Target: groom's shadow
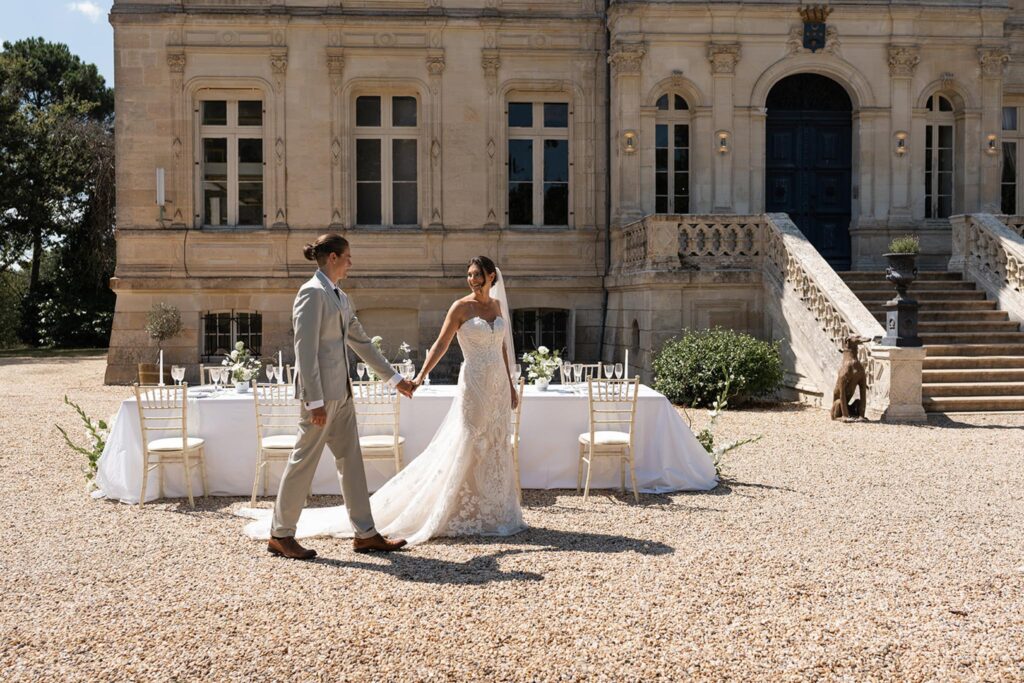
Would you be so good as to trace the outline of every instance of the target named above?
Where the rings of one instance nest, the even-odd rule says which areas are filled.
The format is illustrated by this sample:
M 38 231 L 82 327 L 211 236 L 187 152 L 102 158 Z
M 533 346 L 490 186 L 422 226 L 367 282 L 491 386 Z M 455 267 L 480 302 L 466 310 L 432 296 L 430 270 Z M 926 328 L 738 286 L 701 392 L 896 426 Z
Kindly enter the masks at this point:
M 438 539 L 434 545 L 519 545 L 519 548 L 508 548 L 460 562 L 427 557 L 415 549 L 377 555 L 384 563 L 369 562 L 318 557 L 314 563 L 333 567 L 376 571 L 404 580 L 424 583 L 466 585 L 481 585 L 493 582 L 516 581 L 540 581 L 545 578 L 542 574 L 526 571 L 502 571 L 499 565 L 500 558 L 527 553 L 566 552 L 614 553 L 630 551 L 645 555 L 662 555 L 674 553 L 674 548 L 663 543 L 613 535 L 573 532 L 535 527 L 509 537 L 480 537 L 449 539 Z

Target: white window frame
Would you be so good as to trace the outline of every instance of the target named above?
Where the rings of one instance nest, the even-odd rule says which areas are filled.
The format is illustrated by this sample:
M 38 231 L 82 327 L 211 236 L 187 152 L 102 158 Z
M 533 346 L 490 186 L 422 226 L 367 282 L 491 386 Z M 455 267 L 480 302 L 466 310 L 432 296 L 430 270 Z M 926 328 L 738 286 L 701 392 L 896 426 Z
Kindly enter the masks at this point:
M 264 94 L 257 90 L 220 90 L 204 89 L 196 93 L 193 110 L 195 136 L 194 185 L 194 195 L 196 199 L 196 219 L 198 226 L 205 229 L 233 228 L 252 229 L 266 226 L 268 193 L 267 168 L 267 103 Z M 239 190 L 238 167 L 238 139 L 261 139 L 263 164 L 262 213 L 260 224 L 238 224 L 238 200 Z M 228 166 L 227 195 L 227 215 L 225 224 L 211 224 L 206 215 L 204 188 L 205 171 L 204 148 L 203 139 L 223 138 L 227 140 L 227 162 Z M 238 101 L 260 101 L 262 105 L 262 117 L 260 126 L 249 126 L 231 125 L 232 120 L 237 122 Z M 227 125 L 202 125 L 202 110 L 204 101 L 225 101 L 227 105 Z
M 534 93 L 513 91 L 507 94 L 504 108 L 503 123 L 506 135 L 504 144 L 505 164 L 503 191 L 505 214 L 505 225 L 509 227 L 565 228 L 574 226 L 574 157 L 575 151 L 573 142 L 574 118 L 574 106 L 572 98 L 566 93 Z M 544 140 L 565 140 L 568 144 L 567 197 L 568 215 L 566 224 L 544 224 Z M 509 199 L 510 172 L 509 141 L 526 139 L 533 140 L 532 161 L 533 165 L 532 198 L 533 222 L 529 224 L 512 224 Z M 543 124 L 543 107 L 545 103 L 567 104 L 568 110 L 568 125 L 564 128 L 546 128 Z M 509 104 L 530 102 L 533 107 L 533 125 L 529 127 L 511 127 L 508 121 Z
M 674 179 L 676 171 L 675 164 L 674 127 L 678 125 L 685 125 L 687 129 L 687 159 L 692 162 L 693 125 L 689 102 L 683 94 L 677 92 L 669 91 L 658 97 L 655 107 L 655 135 L 653 140 L 654 180 L 653 185 L 655 201 L 655 210 L 657 214 L 657 127 L 663 125 L 668 126 L 668 161 L 667 214 L 683 213 L 675 207 Z M 686 207 L 686 214 L 692 209 L 693 197 L 692 190 L 693 186 L 692 163 L 688 163 L 686 170 L 689 182 L 687 196 L 688 203 L 692 206 Z M 657 101 L 667 96 L 669 109 L 663 110 L 657 108 Z M 687 109 L 674 109 L 676 96 L 681 98 L 686 105 Z
M 951 130 L 951 159 L 950 216 L 957 212 L 957 131 L 955 98 L 943 92 L 935 92 L 928 98 L 933 106 L 932 110 L 926 110 L 926 142 L 927 140 L 927 130 L 931 129 L 932 141 L 931 150 L 925 145 L 925 155 L 931 155 L 931 167 L 932 171 L 931 186 L 928 186 L 926 174 L 925 192 L 926 220 L 945 220 L 949 216 L 940 216 L 939 206 L 940 194 L 938 162 L 940 148 L 939 143 L 941 127 L 948 126 Z M 950 103 L 951 111 L 939 111 L 939 97 Z
M 388 227 L 407 228 L 420 226 L 423 222 L 424 208 L 422 199 L 425 177 L 423 171 L 425 116 L 424 101 L 418 92 L 405 89 L 377 89 L 370 91 L 356 91 L 351 98 L 350 107 L 353 137 L 351 176 L 352 224 L 358 227 Z M 358 139 L 376 139 L 381 141 L 381 222 L 377 224 L 358 223 Z M 392 156 L 393 140 L 414 139 L 416 144 L 416 224 L 394 224 L 393 197 L 393 161 Z M 356 104 L 359 97 L 379 97 L 381 101 L 381 125 L 377 127 L 359 126 L 357 122 Z M 416 103 L 416 126 L 394 126 L 392 102 L 393 97 L 412 97 Z
M 1002 211 L 1002 188 L 1004 184 L 1002 180 L 1003 166 L 1003 152 L 1002 145 L 1008 143 L 1016 144 L 1015 210 L 1014 215 L 1021 215 L 1024 211 L 1022 207 L 1022 199 L 1024 199 L 1024 175 L 1021 171 L 1021 161 L 1024 157 L 1024 131 L 1022 131 L 1022 116 L 1024 116 L 1024 103 L 1012 102 L 1004 102 L 1004 108 L 1011 108 L 1016 110 L 1016 130 L 1002 129 L 1001 142 L 999 151 L 1000 157 L 1000 211 Z M 1002 121 L 1002 111 L 1000 117 Z

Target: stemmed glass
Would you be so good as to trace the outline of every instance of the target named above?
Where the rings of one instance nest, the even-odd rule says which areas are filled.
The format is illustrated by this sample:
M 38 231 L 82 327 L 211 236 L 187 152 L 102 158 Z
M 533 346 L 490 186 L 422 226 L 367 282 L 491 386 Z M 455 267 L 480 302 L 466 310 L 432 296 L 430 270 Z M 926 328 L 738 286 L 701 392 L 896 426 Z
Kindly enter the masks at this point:
M 572 363 L 572 374 L 576 385 L 574 389 L 578 394 L 582 389 L 581 385 L 583 378 L 583 367 L 582 363 Z
M 210 370 L 210 378 L 213 383 L 214 387 L 214 393 L 219 393 L 220 389 L 220 383 L 224 376 L 224 368 L 214 368 Z
M 180 385 L 184 378 L 185 372 L 185 367 L 178 365 L 172 365 L 171 370 L 171 376 L 174 381 L 176 385 Z
M 277 367 L 271 363 L 266 366 L 265 369 L 269 383 L 273 384 L 277 375 Z
M 608 363 L 604 363 L 603 367 L 606 379 L 612 379 L 614 372 L 614 364 Z
M 522 369 L 521 364 L 514 364 L 512 370 L 512 374 L 514 381 L 518 382 L 521 377 Z
M 561 365 L 560 369 L 561 375 L 561 380 L 562 384 L 571 384 L 572 380 L 571 376 L 572 366 L 571 361 L 564 361 Z
M 621 379 L 623 375 L 623 367 L 622 363 L 617 362 L 614 366 L 614 373 L 616 379 Z
M 415 376 L 415 365 L 410 361 L 406 361 L 408 362 L 403 363 L 401 373 L 404 379 L 411 381 Z
M 363 381 L 366 374 L 367 369 L 366 364 L 362 362 L 358 362 L 356 366 L 356 371 L 360 381 Z

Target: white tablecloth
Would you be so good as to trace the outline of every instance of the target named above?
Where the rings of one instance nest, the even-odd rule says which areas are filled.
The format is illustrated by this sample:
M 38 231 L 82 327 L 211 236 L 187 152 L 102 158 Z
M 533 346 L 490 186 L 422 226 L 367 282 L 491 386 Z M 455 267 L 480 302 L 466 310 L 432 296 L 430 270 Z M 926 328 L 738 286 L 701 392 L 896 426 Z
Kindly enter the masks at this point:
M 578 435 L 588 430 L 587 398 L 554 384 L 545 393 L 527 386 L 522 411 L 520 462 L 522 488 L 576 488 Z M 640 491 L 657 493 L 680 490 L 709 490 L 717 484 L 711 460 L 668 400 L 650 387 L 641 386 L 635 423 L 636 471 Z M 189 435 L 205 438 L 206 465 L 211 495 L 250 495 L 255 472 L 256 448 L 255 412 L 252 395 L 227 390 L 216 396 L 189 400 Z M 141 489 L 142 445 L 135 396 L 123 401 L 99 464 L 97 482 L 106 497 L 136 504 Z M 401 398 L 401 434 L 406 438 L 405 457 L 407 463 L 425 448 L 448 410 L 456 389 L 454 385 L 423 386 L 412 400 Z M 326 448 L 313 480 L 314 494 L 339 494 L 339 487 L 333 457 Z M 597 461 L 591 483 L 592 488 L 608 488 L 620 485 L 617 460 Z M 369 489 L 377 489 L 395 472 L 392 463 L 368 460 L 366 467 Z M 165 496 L 177 498 L 186 495 L 182 466 L 165 466 Z M 275 495 L 283 464 L 271 466 L 268 495 Z M 146 501 L 157 498 L 156 471 L 151 472 Z M 196 495 L 201 491 L 198 474 L 192 487 Z

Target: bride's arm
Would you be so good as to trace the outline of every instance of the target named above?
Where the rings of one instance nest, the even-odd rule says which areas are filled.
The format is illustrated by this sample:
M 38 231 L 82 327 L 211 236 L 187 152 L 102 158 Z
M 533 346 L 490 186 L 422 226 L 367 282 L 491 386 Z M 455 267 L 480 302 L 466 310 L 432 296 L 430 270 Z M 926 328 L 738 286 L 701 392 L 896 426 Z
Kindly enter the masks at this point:
M 518 402 L 518 393 L 516 384 L 512 378 L 511 368 L 509 366 L 509 356 L 506 343 L 502 342 L 502 354 L 506 370 L 506 375 L 509 379 L 510 383 L 512 409 L 515 410 Z
M 446 353 L 452 340 L 455 336 L 462 321 L 460 314 L 458 301 L 452 305 L 447 314 L 443 325 L 437 339 L 431 347 L 417 376 L 413 381 L 417 386 L 421 385 L 424 379 Z

